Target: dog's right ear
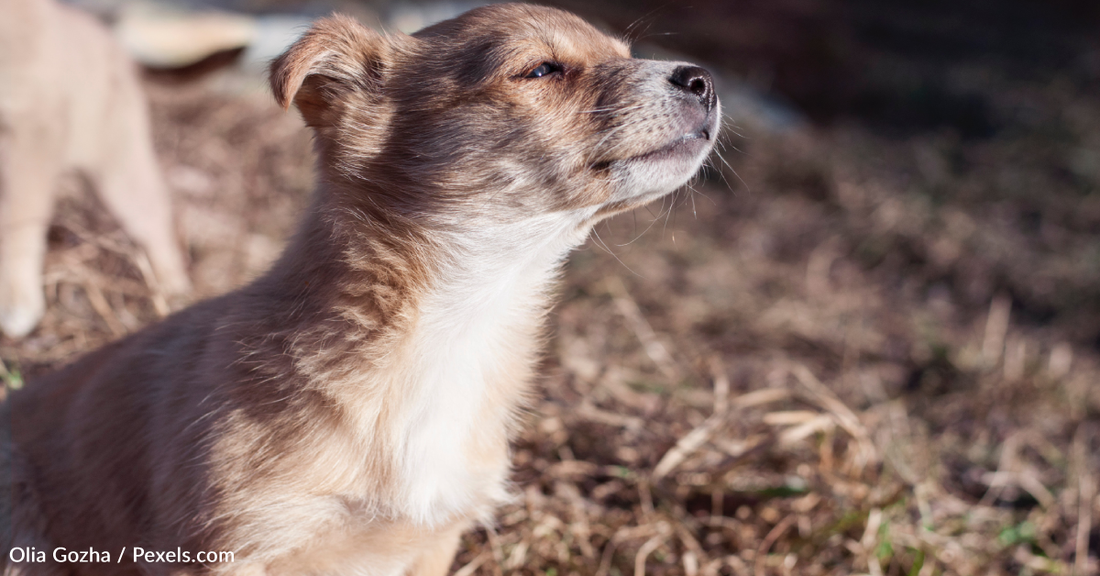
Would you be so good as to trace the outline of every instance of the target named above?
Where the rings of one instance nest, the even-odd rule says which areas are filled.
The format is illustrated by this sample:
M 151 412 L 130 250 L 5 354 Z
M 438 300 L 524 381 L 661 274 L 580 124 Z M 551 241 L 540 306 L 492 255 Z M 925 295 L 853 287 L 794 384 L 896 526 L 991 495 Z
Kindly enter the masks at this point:
M 386 38 L 349 17 L 338 14 L 319 20 L 283 54 L 271 63 L 270 70 L 270 84 L 276 100 L 286 111 L 292 102 L 298 107 L 307 124 L 316 127 L 331 125 L 339 118 L 341 104 L 347 102 L 349 92 L 359 90 L 367 94 L 375 93 L 380 89 L 391 50 Z

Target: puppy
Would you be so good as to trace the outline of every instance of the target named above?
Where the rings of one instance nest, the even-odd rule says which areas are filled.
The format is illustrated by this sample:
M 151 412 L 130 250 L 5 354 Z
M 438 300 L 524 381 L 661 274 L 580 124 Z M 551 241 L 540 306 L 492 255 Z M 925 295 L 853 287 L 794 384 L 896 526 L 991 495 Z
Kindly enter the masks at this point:
M 168 196 L 152 149 L 145 101 L 132 64 L 99 23 L 82 13 L 49 0 L 0 0 L 0 331 L 12 337 L 24 336 L 37 324 L 44 311 L 42 270 L 47 231 L 59 178 L 66 170 L 77 169 L 90 181 L 130 235 L 146 250 L 162 289 L 172 294 L 186 291 L 189 285 L 183 261 L 174 236 Z
M 10 398 L 13 532 L 9 547 L 109 551 L 111 564 L 10 563 L 7 574 L 299 574 L 440 575 L 449 570 L 460 534 L 474 522 L 489 520 L 496 505 L 508 497 L 509 439 L 526 396 L 553 283 L 563 260 L 599 220 L 665 195 L 691 178 L 713 145 L 720 113 L 709 73 L 689 64 L 631 59 L 627 46 L 563 11 L 530 5 L 502 4 L 480 8 L 410 35 L 379 35 L 342 16 L 321 20 L 271 66 L 271 87 L 280 105 L 295 104 L 316 135 L 320 171 L 315 201 L 288 249 L 265 277 L 234 293 L 193 306 L 19 390 Z M 181 552 L 174 561 L 133 555 L 135 549 Z M 199 552 L 233 552 L 233 558 L 201 556 Z

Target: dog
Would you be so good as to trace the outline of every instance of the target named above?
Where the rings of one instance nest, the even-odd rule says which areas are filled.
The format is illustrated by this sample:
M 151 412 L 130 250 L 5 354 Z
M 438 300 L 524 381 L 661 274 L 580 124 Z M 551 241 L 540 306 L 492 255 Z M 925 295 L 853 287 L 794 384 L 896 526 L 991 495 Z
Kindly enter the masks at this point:
M 411 35 L 380 35 L 341 15 L 320 20 L 271 65 L 271 87 L 280 106 L 295 105 L 316 136 L 319 177 L 314 202 L 285 252 L 266 275 L 236 292 L 192 306 L 14 392 L 9 400 L 12 519 L 7 574 L 347 574 L 435 576 L 447 573 L 463 530 L 491 519 L 495 507 L 509 499 L 509 443 L 529 389 L 553 287 L 563 260 L 599 220 L 668 194 L 695 175 L 715 141 L 720 113 L 711 75 L 691 64 L 632 59 L 626 44 L 557 9 L 519 4 L 484 6 Z M 109 550 L 109 563 L 27 562 L 27 550 Z
M 46 309 L 41 279 L 47 232 L 60 176 L 75 169 L 85 176 L 130 235 L 145 249 L 163 292 L 178 295 L 190 289 L 184 261 L 174 235 L 169 198 L 152 148 L 146 103 L 133 64 L 99 23 L 88 15 L 50 0 L 0 0 L 0 225 L 0 331 L 12 337 L 23 337 L 36 326 Z

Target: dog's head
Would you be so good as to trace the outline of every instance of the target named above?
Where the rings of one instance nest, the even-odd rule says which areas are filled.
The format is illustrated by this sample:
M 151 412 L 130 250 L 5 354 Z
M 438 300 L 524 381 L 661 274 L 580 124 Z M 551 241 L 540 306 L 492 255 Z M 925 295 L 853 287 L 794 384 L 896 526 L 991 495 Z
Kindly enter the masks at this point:
M 317 134 L 327 183 L 353 195 L 360 189 L 371 205 L 409 215 L 478 214 L 508 220 L 549 212 L 576 212 L 586 221 L 644 204 L 683 185 L 695 174 L 715 141 L 720 114 L 711 76 L 704 69 L 685 63 L 633 59 L 625 43 L 605 35 L 572 14 L 549 8 L 516 3 L 482 7 L 409 36 L 378 34 L 343 16 L 321 20 L 272 65 L 271 81 L 276 100 L 286 108 L 293 102 Z

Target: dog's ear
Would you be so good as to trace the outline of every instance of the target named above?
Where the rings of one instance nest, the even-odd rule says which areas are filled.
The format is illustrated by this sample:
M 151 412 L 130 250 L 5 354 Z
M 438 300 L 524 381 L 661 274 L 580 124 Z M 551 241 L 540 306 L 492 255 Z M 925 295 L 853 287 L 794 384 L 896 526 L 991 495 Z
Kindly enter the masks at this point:
M 335 15 L 319 20 L 283 54 L 271 63 L 270 70 L 270 83 L 276 102 L 285 109 L 289 109 L 292 102 L 298 107 L 307 124 L 315 127 L 332 124 L 339 113 L 339 104 L 347 101 L 349 92 L 358 90 L 370 94 L 380 89 L 391 52 L 391 48 L 387 38 L 346 16 Z

